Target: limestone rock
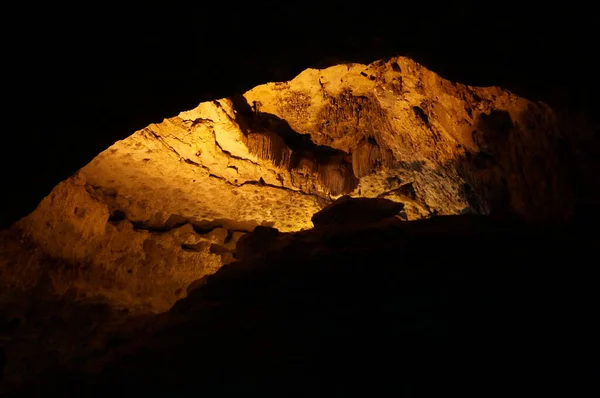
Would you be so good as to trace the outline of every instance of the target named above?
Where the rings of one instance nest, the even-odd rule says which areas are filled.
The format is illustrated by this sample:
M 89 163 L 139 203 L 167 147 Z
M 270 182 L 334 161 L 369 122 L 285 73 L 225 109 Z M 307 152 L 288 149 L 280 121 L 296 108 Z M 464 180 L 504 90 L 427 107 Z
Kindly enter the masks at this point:
M 54 290 L 60 294 L 75 286 L 81 291 L 106 296 L 111 302 L 130 307 L 145 306 L 159 312 L 181 297 L 190 283 L 234 260 L 234 250 L 244 242 L 239 237 L 259 226 L 272 227 L 283 233 L 312 228 L 311 216 L 341 196 L 375 198 L 397 202 L 404 207 L 403 216 L 409 220 L 468 212 L 483 214 L 515 214 L 533 219 L 568 219 L 573 208 L 572 191 L 559 149 L 573 142 L 567 131 L 563 130 L 555 113 L 546 104 L 529 101 L 497 87 L 472 87 L 448 81 L 410 59 L 399 57 L 366 65 L 348 64 L 322 69 L 307 69 L 289 82 L 267 83 L 238 96 L 207 102 L 138 131 L 111 146 L 51 192 L 34 211 L 15 226 L 31 244 L 64 265 L 40 271 L 50 273 Z M 40 257 L 32 252 L 22 260 Z

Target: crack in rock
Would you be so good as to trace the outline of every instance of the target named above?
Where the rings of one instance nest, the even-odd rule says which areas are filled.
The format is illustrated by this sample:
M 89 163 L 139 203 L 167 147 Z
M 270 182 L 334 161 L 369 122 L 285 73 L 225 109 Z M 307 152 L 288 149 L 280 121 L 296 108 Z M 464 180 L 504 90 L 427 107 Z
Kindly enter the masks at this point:
M 153 131 L 149 129 L 144 130 L 148 132 L 156 139 L 168 149 L 174 153 L 181 159 L 182 159 L 182 157 L 177 150 L 167 143 L 165 141 L 162 137 Z
M 290 188 L 266 183 L 262 178 L 259 180 L 249 180 L 239 184 L 233 183 L 226 178 L 212 173 L 210 168 L 206 166 L 187 158 L 182 157 L 173 147 L 166 143 L 162 137 L 149 129 L 150 133 L 166 147 L 174 153 L 184 162 L 191 165 L 202 168 L 208 171 L 208 177 L 216 178 L 223 181 L 229 185 L 237 187 L 240 187 L 244 185 L 255 185 L 271 187 L 308 196 L 312 196 L 321 198 L 322 196 L 315 194 L 307 193 L 303 191 Z M 228 154 L 228 152 L 222 149 L 215 138 L 215 142 L 223 152 Z M 237 158 L 243 161 L 248 159 Z M 252 163 L 257 164 L 251 161 L 249 161 Z
M 222 147 L 218 141 L 215 135 L 214 140 L 214 141 L 216 145 L 222 153 L 233 159 L 239 160 L 242 161 L 246 161 L 254 165 L 259 166 L 260 166 L 260 164 L 250 159 L 234 155 L 230 152 L 226 150 Z M 214 131 L 213 134 L 214 136 Z

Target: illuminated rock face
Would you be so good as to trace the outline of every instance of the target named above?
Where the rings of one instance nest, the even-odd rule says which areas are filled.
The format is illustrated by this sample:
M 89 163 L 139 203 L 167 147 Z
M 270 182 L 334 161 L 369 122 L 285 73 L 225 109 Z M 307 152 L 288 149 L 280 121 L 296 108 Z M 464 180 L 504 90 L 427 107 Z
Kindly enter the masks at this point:
M 567 218 L 570 210 L 569 189 L 561 175 L 556 150 L 560 136 L 553 112 L 545 104 L 531 102 L 496 87 L 476 88 L 450 82 L 411 60 L 403 57 L 366 65 L 357 64 L 339 65 L 322 70 L 308 69 L 289 82 L 264 84 L 236 97 L 203 103 L 193 109 L 145 128 L 108 148 L 44 199 L 35 211 L 17 224 L 29 238 L 51 256 L 76 265 L 81 290 L 92 290 L 126 306 L 144 305 L 156 311 L 164 310 L 185 293 L 188 284 L 232 261 L 237 238 L 258 225 L 273 227 L 283 232 L 312 228 L 311 216 L 341 195 L 384 198 L 404 204 L 402 218 L 417 219 L 435 214 L 484 213 L 513 213 L 535 219 Z

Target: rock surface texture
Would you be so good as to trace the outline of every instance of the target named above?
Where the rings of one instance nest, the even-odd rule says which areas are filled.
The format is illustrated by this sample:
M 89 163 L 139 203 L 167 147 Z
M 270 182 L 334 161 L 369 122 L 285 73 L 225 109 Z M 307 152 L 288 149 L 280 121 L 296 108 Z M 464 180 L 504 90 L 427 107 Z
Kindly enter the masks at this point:
M 274 228 L 283 233 L 312 228 L 311 216 L 341 196 L 385 199 L 403 204 L 402 217 L 408 220 L 465 213 L 512 214 L 534 220 L 563 220 L 571 217 L 574 205 L 568 172 L 562 168 L 562 155 L 574 140 L 562 126 L 556 114 L 545 104 L 532 102 L 496 87 L 471 87 L 450 82 L 406 57 L 366 64 L 344 64 L 321 70 L 308 69 L 289 82 L 267 83 L 240 95 L 209 102 L 141 130 L 111 146 L 50 193 L 33 212 L 15 225 L 18 237 L 31 248 L 23 255 L 2 258 L 1 269 L 7 283 L 29 288 L 43 283 L 54 292 L 103 296 L 113 305 L 154 312 L 167 310 L 177 300 L 185 296 L 188 285 L 234 260 L 237 240 L 257 226 Z M 30 260 L 36 256 L 63 261 L 62 265 L 40 269 L 23 264 L 44 263 Z

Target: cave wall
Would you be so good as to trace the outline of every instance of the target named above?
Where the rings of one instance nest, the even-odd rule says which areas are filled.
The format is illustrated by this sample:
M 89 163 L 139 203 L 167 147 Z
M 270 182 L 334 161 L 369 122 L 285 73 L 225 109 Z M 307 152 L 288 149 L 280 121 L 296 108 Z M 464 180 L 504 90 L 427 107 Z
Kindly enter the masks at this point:
M 351 155 L 354 175 L 361 179 L 354 194 L 368 197 L 389 196 L 399 182 L 413 185 L 420 207 L 436 214 L 455 214 L 466 211 L 488 214 L 512 214 L 532 220 L 566 220 L 573 214 L 572 188 L 558 155 L 572 138 L 552 109 L 543 103 L 530 101 L 498 87 L 473 87 L 448 81 L 410 59 L 401 57 L 366 65 L 356 64 L 340 65 L 323 70 L 308 69 L 288 83 L 272 83 L 254 88 L 245 94 L 249 102 L 259 102 L 261 112 L 273 114 L 287 121 L 293 130 L 309 136 L 315 143 L 343 151 Z M 425 215 L 422 211 L 415 218 Z
M 103 296 L 120 305 L 162 311 L 185 294 L 187 285 L 234 259 L 235 240 L 258 225 L 276 228 L 283 232 L 312 228 L 311 216 L 339 196 L 380 197 L 403 203 L 406 220 L 441 214 L 479 213 L 520 216 L 532 220 L 564 220 L 572 216 L 572 189 L 557 149 L 571 139 L 547 104 L 530 102 L 498 87 L 472 87 L 447 81 L 409 58 L 399 57 L 370 64 L 343 64 L 324 69 L 307 69 L 289 82 L 266 83 L 240 95 L 199 104 L 196 108 L 149 126 L 112 145 L 66 181 L 58 185 L 31 214 L 15 224 L 22 238 L 65 265 L 51 274 L 64 276 L 53 288 L 59 294 L 72 288 Z

